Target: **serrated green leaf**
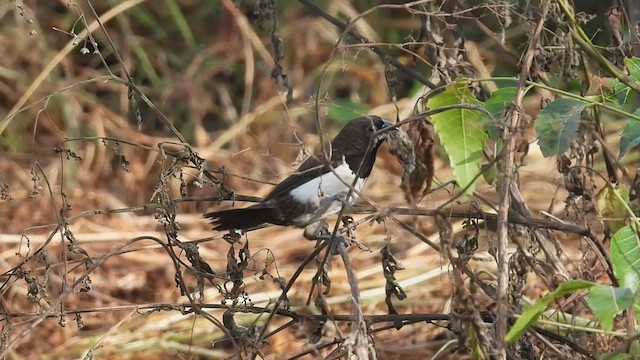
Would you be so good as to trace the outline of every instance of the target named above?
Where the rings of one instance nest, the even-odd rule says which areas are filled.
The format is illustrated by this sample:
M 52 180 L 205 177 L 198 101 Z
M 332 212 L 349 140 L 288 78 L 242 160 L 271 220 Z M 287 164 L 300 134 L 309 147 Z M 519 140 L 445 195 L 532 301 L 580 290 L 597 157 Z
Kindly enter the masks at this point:
M 610 256 L 613 269 L 614 275 L 619 282 L 621 287 L 629 288 L 636 294 L 640 289 L 640 240 L 636 231 L 630 226 L 625 226 L 616 232 L 611 240 L 610 251 Z
M 591 288 L 587 300 L 588 304 L 593 313 L 598 319 L 605 330 L 611 330 L 613 326 L 613 320 L 615 316 L 619 314 L 631 305 L 634 299 L 634 294 L 629 288 L 618 288 L 610 286 L 596 285 Z
M 461 188 L 468 187 L 465 193 L 469 194 L 473 192 L 475 188 L 473 180 L 479 173 L 483 150 L 487 136 L 484 130 L 481 112 L 475 110 L 455 108 L 431 116 L 431 120 L 443 146 L 448 155 L 451 164 L 453 168 L 456 181 Z M 428 101 L 428 108 L 433 109 L 445 106 L 463 104 L 481 104 L 467 88 L 466 83 L 456 83 L 447 87 L 444 92 L 432 97 Z
M 515 97 L 517 89 L 516 87 L 505 87 L 499 89 L 492 93 L 490 98 L 484 104 L 485 109 L 492 115 L 494 119 L 491 119 L 488 115 L 484 114 L 484 118 L 486 119 L 485 128 L 488 134 L 491 139 L 497 139 L 500 135 L 500 126 L 493 121 L 499 121 L 504 109 L 511 105 Z
M 626 205 L 629 201 L 629 189 L 623 185 L 616 185 L 607 184 L 603 188 L 596 196 L 596 210 L 599 216 L 602 217 L 613 234 L 626 225 L 625 218 L 627 215 L 627 209 Z
M 518 340 L 524 333 L 528 327 L 536 323 L 543 312 L 547 307 L 550 302 L 560 297 L 578 290 L 591 288 L 596 283 L 580 280 L 571 280 L 560 284 L 554 291 L 541 298 L 523 312 L 510 329 L 505 338 L 506 343 L 512 343 Z
M 632 148 L 640 145 L 640 121 L 633 119 L 629 119 L 625 127 L 622 132 L 620 143 L 620 150 L 619 154 L 618 159 L 620 159 Z M 633 114 L 640 115 L 640 110 L 638 110 Z
M 370 109 L 366 105 L 352 102 L 351 100 L 347 99 L 337 99 L 332 102 L 329 111 L 328 116 L 339 124 L 344 125 L 356 117 L 360 117 L 366 115 Z
M 586 106 L 586 104 L 577 100 L 571 99 L 558 99 L 548 104 L 538 115 L 535 126 L 539 145 L 544 156 L 547 157 L 561 153 L 568 149 L 575 134 L 579 126 L 582 112 Z

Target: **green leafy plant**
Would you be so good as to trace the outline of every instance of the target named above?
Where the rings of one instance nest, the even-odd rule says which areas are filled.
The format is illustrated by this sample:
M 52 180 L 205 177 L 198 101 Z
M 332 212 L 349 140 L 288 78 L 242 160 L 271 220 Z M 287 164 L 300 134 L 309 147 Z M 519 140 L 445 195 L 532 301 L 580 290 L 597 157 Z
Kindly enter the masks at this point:
M 461 188 L 466 188 L 465 193 L 470 194 L 475 188 L 474 181 L 479 172 L 483 149 L 486 141 L 487 135 L 483 127 L 483 120 L 482 113 L 477 110 L 461 108 L 454 108 L 432 115 L 431 120 L 449 158 L 457 182 Z M 434 109 L 452 105 L 467 104 L 478 105 L 483 104 L 469 91 L 467 82 L 458 82 L 449 86 L 442 92 L 430 98 L 427 104 L 429 108 Z
M 626 310 L 638 317 L 640 313 L 640 298 L 639 294 L 640 286 L 640 238 L 638 232 L 638 217 L 632 216 L 632 225 L 625 226 L 616 232 L 612 239 L 610 248 L 611 256 L 611 262 L 615 276 L 619 283 L 619 287 L 598 284 L 594 282 L 579 280 L 572 280 L 561 283 L 554 291 L 546 295 L 527 308 L 520 316 L 508 332 L 505 340 L 511 343 L 517 341 L 525 332 L 527 328 L 538 322 L 545 310 L 552 302 L 561 298 L 568 294 L 581 290 L 588 290 L 587 302 L 593 314 L 599 322 L 603 330 L 612 331 L 614 318 Z M 636 333 L 640 329 L 635 329 Z
M 488 134 L 491 139 L 498 139 L 500 135 L 500 124 L 495 122 L 500 119 L 505 108 L 511 105 L 515 98 L 517 87 L 503 87 L 505 88 L 500 88 L 491 94 L 490 98 L 484 103 L 484 107 L 491 116 L 485 115 L 485 128 Z
M 566 151 L 569 147 L 573 137 L 577 131 L 580 123 L 582 111 L 586 108 L 586 103 L 573 99 L 566 99 L 562 98 L 552 102 L 545 107 L 539 114 L 536 121 L 536 132 L 539 138 L 539 143 L 542 153 L 546 157 Z
M 580 328 L 581 330 L 613 334 L 615 317 L 625 312 L 640 321 L 640 242 L 638 219 L 629 206 L 629 187 L 617 184 L 607 184 L 597 195 L 595 201 L 596 211 L 613 234 L 610 245 L 610 259 L 617 286 L 599 284 L 593 281 L 575 280 L 565 281 L 552 291 L 526 308 L 510 329 L 505 340 L 510 343 L 517 341 L 530 327 L 544 319 L 546 324 L 555 324 L 554 329 Z M 444 91 L 431 97 L 427 102 L 429 109 L 448 108 L 430 117 L 453 168 L 456 181 L 469 195 L 475 188 L 474 182 L 480 170 L 483 149 L 488 139 L 494 139 L 498 145 L 502 145 L 500 140 L 501 118 L 516 96 L 516 88 L 507 86 L 494 91 L 486 102 L 480 102 L 468 88 L 468 82 L 460 81 L 446 87 Z M 614 78 L 599 79 L 609 85 L 602 87 L 599 95 L 580 96 L 534 82 L 527 82 L 525 93 L 532 88 L 538 87 L 556 93 L 558 98 L 548 103 L 535 118 L 535 129 L 540 150 L 545 157 L 561 154 L 570 148 L 585 116 L 585 111 L 604 110 L 629 119 L 620 136 L 620 149 L 618 158 L 622 158 L 634 147 L 640 144 L 640 110 L 629 111 L 629 94 L 633 93 L 630 86 Z M 568 295 L 584 290 L 589 308 L 597 322 L 557 310 L 548 310 L 550 305 Z M 632 82 L 640 79 L 640 59 L 632 58 L 625 61 Z M 487 113 L 463 105 L 482 105 Z M 627 355 L 639 354 L 632 348 Z M 512 78 L 499 80 L 517 81 Z

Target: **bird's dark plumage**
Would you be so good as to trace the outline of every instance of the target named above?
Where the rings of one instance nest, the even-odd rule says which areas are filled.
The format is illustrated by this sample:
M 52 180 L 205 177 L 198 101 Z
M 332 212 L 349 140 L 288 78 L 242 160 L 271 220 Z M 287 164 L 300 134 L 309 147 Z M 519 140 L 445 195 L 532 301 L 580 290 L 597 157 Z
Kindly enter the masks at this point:
M 211 221 L 215 230 L 248 230 L 267 223 L 278 225 L 303 227 L 316 222 L 334 213 L 339 212 L 343 203 L 351 204 L 358 195 L 354 193 L 349 194 L 351 185 L 360 192 L 373 167 L 378 147 L 393 129 L 381 132 L 379 131 L 394 125 L 377 116 L 367 116 L 355 119 L 348 123 L 331 142 L 330 152 L 331 156 L 329 167 L 323 155 L 318 154 L 309 158 L 291 175 L 279 184 L 259 203 L 246 208 L 224 210 L 207 213 L 203 216 Z

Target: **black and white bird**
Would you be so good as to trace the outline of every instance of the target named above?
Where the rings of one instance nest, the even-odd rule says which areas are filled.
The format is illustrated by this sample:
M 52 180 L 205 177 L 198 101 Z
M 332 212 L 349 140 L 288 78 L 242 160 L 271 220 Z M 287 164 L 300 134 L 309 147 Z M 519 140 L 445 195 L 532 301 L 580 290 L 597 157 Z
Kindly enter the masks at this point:
M 216 211 L 205 214 L 204 217 L 211 221 L 214 230 L 236 230 L 247 231 L 268 223 L 278 225 L 302 228 L 319 222 L 328 216 L 339 212 L 343 205 L 351 205 L 357 197 L 357 193 L 349 190 L 353 187 L 358 193 L 362 190 L 372 170 L 376 157 L 376 153 L 381 143 L 385 141 L 391 133 L 398 132 L 391 123 L 377 116 L 365 116 L 350 121 L 331 142 L 330 153 L 330 161 L 325 161 L 325 157 L 320 153 L 307 159 L 295 172 L 280 183 L 259 203 L 245 208 Z

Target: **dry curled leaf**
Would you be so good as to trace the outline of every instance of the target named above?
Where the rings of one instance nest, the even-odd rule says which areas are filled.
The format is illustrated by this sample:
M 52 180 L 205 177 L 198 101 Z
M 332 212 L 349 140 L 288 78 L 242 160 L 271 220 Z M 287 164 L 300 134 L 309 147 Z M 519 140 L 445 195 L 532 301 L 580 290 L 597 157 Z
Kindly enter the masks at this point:
M 623 46 L 624 42 L 624 24 L 623 26 L 624 20 L 623 13 L 620 6 L 611 6 L 605 13 L 607 24 L 611 30 L 612 36 L 613 41 L 615 46 L 619 48 Z
M 409 186 L 411 175 L 416 172 L 416 158 L 412 143 L 407 134 L 402 129 L 398 129 L 399 131 L 391 134 L 387 140 L 389 145 L 390 153 L 396 156 L 403 169 L 402 181 L 400 186 L 405 192 L 405 194 L 408 194 L 410 190 L 410 186 Z
M 405 193 L 405 200 L 412 205 L 416 204 L 426 193 L 430 189 L 432 181 L 434 169 L 433 164 L 433 155 L 434 133 L 432 124 L 425 118 L 423 121 L 415 121 L 410 123 L 408 133 L 401 130 L 388 139 L 391 153 L 396 156 L 403 168 L 402 182 L 400 186 Z

